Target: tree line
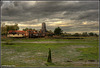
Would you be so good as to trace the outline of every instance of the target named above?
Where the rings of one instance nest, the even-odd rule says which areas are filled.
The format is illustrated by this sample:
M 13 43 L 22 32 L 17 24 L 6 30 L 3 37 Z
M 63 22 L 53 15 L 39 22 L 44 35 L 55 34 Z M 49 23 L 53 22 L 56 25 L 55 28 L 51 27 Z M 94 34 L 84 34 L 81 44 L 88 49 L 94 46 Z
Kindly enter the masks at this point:
M 59 27 L 58 27 L 54 29 L 54 31 L 49 30 L 49 31 L 47 29 L 48 34 L 49 33 L 48 36 L 56 35 L 61 36 L 76 36 L 77 37 L 82 36 L 86 37 L 90 36 L 94 36 L 98 37 L 98 34 L 92 32 L 88 33 L 89 32 L 77 33 L 72 34 L 70 33 L 65 33 L 67 32 L 64 33 L 62 29 Z M 8 25 L 2 24 L 1 27 L 1 35 L 7 35 L 8 31 L 11 30 L 19 30 L 19 28 L 18 24 L 12 25 Z M 23 31 L 31 30 L 35 30 L 36 29 L 28 28 L 24 28 Z
M 73 36 L 77 37 L 82 36 L 86 37 L 90 36 L 94 36 L 98 37 L 98 34 L 96 33 L 91 32 L 87 33 L 89 32 L 77 33 L 72 34 L 70 33 L 65 33 L 67 32 L 63 33 L 63 31 L 60 27 L 56 27 L 58 28 L 55 28 L 54 33 L 55 35 L 68 36 Z

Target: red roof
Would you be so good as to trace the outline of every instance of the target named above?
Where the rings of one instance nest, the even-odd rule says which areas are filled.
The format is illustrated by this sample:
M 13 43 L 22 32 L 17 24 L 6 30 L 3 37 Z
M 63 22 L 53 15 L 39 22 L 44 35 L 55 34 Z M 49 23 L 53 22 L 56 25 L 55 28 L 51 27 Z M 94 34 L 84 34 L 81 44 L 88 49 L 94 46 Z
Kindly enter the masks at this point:
M 21 34 L 20 33 L 22 34 L 27 32 L 25 31 L 15 30 L 12 30 L 8 31 L 9 33 L 14 32 Z

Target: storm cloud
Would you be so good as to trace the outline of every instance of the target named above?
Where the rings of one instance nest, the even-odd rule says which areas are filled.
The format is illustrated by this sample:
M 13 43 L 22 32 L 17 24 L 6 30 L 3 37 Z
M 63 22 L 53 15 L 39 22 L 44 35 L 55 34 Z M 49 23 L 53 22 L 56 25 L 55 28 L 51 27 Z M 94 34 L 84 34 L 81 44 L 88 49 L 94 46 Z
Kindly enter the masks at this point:
M 98 2 L 96 1 L 97 2 L 78 1 L 56 1 L 58 2 L 54 1 L 14 1 L 12 2 L 8 1 L 6 2 L 7 1 L 3 2 L 2 7 L 2 23 L 10 24 L 17 23 L 18 23 L 18 24 L 21 30 L 22 29 L 28 27 L 30 28 L 41 29 L 41 24 L 42 22 L 46 22 L 47 26 L 48 31 L 49 30 L 54 30 L 57 26 L 58 28 L 58 26 L 62 28 L 64 32 L 92 32 L 90 31 L 94 32 L 98 32 L 98 26 L 99 28 L 98 21 L 98 11 L 99 13 L 98 6 Z

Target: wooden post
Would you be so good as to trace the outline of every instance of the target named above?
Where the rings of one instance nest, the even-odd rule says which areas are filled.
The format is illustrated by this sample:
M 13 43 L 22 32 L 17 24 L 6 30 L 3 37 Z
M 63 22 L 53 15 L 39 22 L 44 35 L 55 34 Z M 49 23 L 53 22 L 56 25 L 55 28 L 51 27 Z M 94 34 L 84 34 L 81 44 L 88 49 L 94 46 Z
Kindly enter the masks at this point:
M 52 63 L 51 54 L 51 49 L 49 47 L 48 57 L 47 62 Z

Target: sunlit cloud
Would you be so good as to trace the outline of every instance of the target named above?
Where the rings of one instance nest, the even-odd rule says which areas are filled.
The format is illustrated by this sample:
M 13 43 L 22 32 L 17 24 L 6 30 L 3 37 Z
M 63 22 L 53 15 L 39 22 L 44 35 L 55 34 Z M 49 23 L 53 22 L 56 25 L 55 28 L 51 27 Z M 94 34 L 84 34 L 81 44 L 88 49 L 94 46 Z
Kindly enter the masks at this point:
M 88 23 L 86 21 L 82 23 L 85 25 Z
M 41 27 L 41 24 L 34 25 L 26 24 L 18 24 L 19 27 L 22 27 L 20 26 L 25 27 L 29 27 L 33 26 L 34 27 Z

